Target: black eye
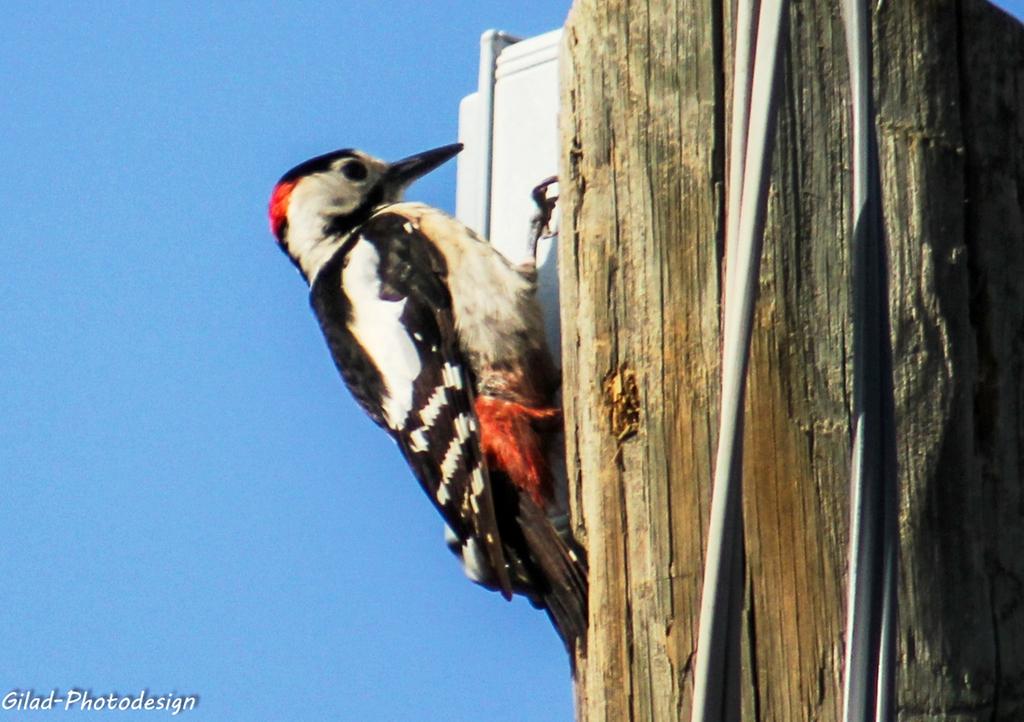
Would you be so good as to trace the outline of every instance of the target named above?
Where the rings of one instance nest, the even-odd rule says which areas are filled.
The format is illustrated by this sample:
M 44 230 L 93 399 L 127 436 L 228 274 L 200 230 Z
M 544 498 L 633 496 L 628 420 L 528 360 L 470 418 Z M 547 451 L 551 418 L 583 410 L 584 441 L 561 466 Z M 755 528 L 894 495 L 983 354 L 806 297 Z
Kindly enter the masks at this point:
M 340 168 L 341 173 L 350 180 L 355 181 L 360 181 L 366 179 L 368 172 L 366 166 L 358 161 L 354 160 L 346 163 Z

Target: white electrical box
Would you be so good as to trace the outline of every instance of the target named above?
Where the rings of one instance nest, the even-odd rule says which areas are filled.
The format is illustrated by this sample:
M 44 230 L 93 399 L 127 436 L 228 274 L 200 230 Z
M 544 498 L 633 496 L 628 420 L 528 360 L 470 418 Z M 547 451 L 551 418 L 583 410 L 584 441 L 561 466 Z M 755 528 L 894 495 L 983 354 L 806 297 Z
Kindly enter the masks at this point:
M 522 41 L 497 31 L 488 31 L 481 37 L 481 58 L 478 91 L 462 99 L 459 112 L 459 140 L 466 146 L 458 159 L 456 213 L 460 220 L 483 235 L 513 263 L 521 263 L 529 258 L 530 223 L 537 210 L 530 193 L 535 186 L 558 172 L 558 114 L 559 101 L 558 56 L 562 30 L 557 30 Z M 538 296 L 544 312 L 548 343 L 557 359 L 560 351 L 556 237 L 543 240 L 537 248 L 539 283 Z M 557 208 L 552 221 L 552 231 L 557 227 Z M 549 189 L 550 196 L 558 193 L 556 184 Z

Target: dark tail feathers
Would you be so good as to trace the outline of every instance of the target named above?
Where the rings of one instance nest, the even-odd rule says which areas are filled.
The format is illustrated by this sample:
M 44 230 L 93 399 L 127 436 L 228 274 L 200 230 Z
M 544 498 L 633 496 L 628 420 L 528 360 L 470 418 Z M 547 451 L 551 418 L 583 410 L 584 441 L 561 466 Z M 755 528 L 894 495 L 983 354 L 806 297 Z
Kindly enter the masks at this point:
M 521 494 L 519 506 L 519 520 L 523 535 L 535 563 L 544 578 L 536 600 L 546 609 L 572 660 L 578 644 L 582 644 L 585 651 L 588 620 L 588 569 L 585 553 L 571 539 L 568 534 L 564 540 L 545 513 L 525 494 Z

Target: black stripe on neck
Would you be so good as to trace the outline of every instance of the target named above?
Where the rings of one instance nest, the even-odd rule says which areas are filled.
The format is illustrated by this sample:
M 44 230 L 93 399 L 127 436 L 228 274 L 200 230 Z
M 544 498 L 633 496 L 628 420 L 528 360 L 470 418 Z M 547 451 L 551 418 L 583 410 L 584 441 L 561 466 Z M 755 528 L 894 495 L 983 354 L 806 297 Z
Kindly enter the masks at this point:
M 334 216 L 330 218 L 324 229 L 324 233 L 328 235 L 345 235 L 368 220 L 378 206 L 383 205 L 384 195 L 383 185 L 379 184 L 371 190 L 363 202 L 353 211 L 347 214 Z

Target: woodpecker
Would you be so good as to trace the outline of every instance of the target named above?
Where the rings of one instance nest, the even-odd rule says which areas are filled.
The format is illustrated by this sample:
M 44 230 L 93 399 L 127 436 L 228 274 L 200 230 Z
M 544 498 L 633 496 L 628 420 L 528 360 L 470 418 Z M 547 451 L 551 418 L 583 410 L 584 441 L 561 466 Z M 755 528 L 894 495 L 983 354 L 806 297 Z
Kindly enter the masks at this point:
M 582 550 L 554 522 L 564 510 L 558 508 L 549 456 L 563 425 L 556 399 L 561 380 L 545 344 L 536 291 L 536 264 L 513 265 L 480 236 L 444 212 L 421 203 L 403 201 L 404 191 L 412 182 L 456 155 L 463 147 L 453 143 L 390 164 L 353 148 L 338 150 L 305 161 L 284 174 L 273 189 L 269 206 L 271 231 L 309 285 L 311 304 L 338 370 L 356 401 L 396 442 L 419 483 L 446 522 L 446 538 L 470 579 L 511 599 L 515 592 L 547 611 L 570 653 L 584 637 L 587 621 L 587 568 Z

